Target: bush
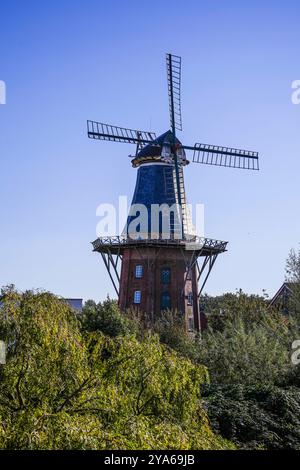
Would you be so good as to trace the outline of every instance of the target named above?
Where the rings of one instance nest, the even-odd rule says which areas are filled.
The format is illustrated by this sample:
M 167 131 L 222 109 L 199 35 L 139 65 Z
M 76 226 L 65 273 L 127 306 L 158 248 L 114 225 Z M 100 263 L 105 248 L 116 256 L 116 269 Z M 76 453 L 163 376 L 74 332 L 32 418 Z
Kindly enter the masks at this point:
M 225 438 L 235 442 L 238 447 L 246 449 L 296 449 L 300 450 L 300 389 L 295 387 L 285 388 L 280 388 L 272 386 L 258 386 L 232 385 L 228 386 L 216 385 L 208 385 L 203 387 L 202 394 L 204 398 L 212 427 Z

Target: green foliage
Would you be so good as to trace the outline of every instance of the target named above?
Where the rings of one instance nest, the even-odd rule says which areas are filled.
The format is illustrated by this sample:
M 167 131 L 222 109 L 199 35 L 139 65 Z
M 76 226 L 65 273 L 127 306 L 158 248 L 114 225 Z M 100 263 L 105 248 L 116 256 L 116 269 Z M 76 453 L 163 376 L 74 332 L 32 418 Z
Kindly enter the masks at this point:
M 215 331 L 221 331 L 230 323 L 235 321 L 239 318 L 242 318 L 245 324 L 259 323 L 266 318 L 266 313 L 268 309 L 268 304 L 265 297 L 254 295 L 247 295 L 241 289 L 234 294 L 232 293 L 227 293 L 221 296 L 213 297 L 205 295 L 202 301 L 202 305 L 208 317 L 209 326 Z
M 156 319 L 153 326 L 154 331 L 158 334 L 161 342 L 167 345 L 176 351 L 182 356 L 188 358 L 197 363 L 198 351 L 198 337 L 195 337 L 187 333 L 185 322 L 183 316 L 176 311 L 164 311 L 159 318 Z
M 82 329 L 89 332 L 96 331 L 100 331 L 109 336 L 113 337 L 129 333 L 134 329 L 134 325 L 121 313 L 115 300 L 110 300 L 108 297 L 105 301 L 97 304 L 93 300 L 88 300 L 84 305 L 82 315 Z
M 299 337 L 299 325 L 297 316 L 284 317 L 278 311 L 270 309 L 264 297 L 249 296 L 240 291 L 235 294 L 226 294 L 217 298 L 205 296 L 204 300 L 209 316 L 209 329 L 203 332 L 201 339 L 189 337 L 184 330 L 184 325 L 174 316 L 160 319 L 156 327 L 162 341 L 173 347 L 182 355 L 207 366 L 212 383 L 203 385 L 201 394 L 206 405 L 211 424 L 215 432 L 230 440 L 243 449 L 300 449 L 300 410 L 299 406 L 300 390 L 300 367 L 291 364 L 291 342 Z
M 298 324 L 300 330 L 300 249 L 297 253 L 295 250 L 291 250 L 287 259 L 286 266 L 286 280 L 290 283 L 291 293 L 288 299 L 288 313 L 292 316 L 294 321 Z
M 246 386 L 240 385 L 213 385 L 204 386 L 202 393 L 206 404 L 211 424 L 214 430 L 226 438 L 236 443 L 239 448 L 250 449 L 295 449 L 300 450 L 300 389 L 295 387 L 285 388 L 280 388 L 273 386 L 260 386 L 250 385 Z
M 286 273 L 287 281 L 290 282 L 295 283 L 300 282 L 300 250 L 296 251 L 292 248 L 289 253 L 288 257 L 286 261 Z
M 247 295 L 241 291 L 217 297 L 204 296 L 203 304 L 208 315 L 208 329 L 200 336 L 187 334 L 183 317 L 174 311 L 163 312 L 154 322 L 147 315 L 137 311 L 120 312 L 115 301 L 108 299 L 98 304 L 92 301 L 86 302 L 80 321 L 68 305 L 49 293 L 18 292 L 11 286 L 2 291 L 0 314 L 0 336 L 8 345 L 7 364 L 0 367 L 0 448 L 11 449 L 228 449 L 235 445 L 244 449 L 300 449 L 300 366 L 291 364 L 292 342 L 300 337 L 300 288 L 293 291 L 291 314 L 286 316 L 270 308 L 265 297 Z M 288 279 L 297 284 L 300 274 L 300 253 L 291 252 L 287 265 Z
M 281 383 L 289 372 L 291 365 L 290 354 L 291 356 L 292 327 L 282 315 L 268 308 L 264 300 L 254 296 L 248 296 L 242 292 L 227 298 L 223 305 L 224 313 L 216 328 L 211 326 L 204 332 L 199 351 L 199 361 L 208 367 L 212 381 L 224 384 L 233 384 L 237 383 L 248 384 L 266 384 Z
M 207 365 L 212 382 L 223 384 L 274 384 L 295 383 L 295 368 L 291 363 L 291 343 L 297 337 L 298 327 L 294 320 L 288 320 L 278 312 L 269 308 L 265 299 L 257 296 L 249 296 L 240 291 L 236 294 L 228 294 L 218 298 L 214 306 L 220 313 L 211 319 L 213 312 L 209 314 L 209 328 L 203 332 L 202 338 L 192 336 L 187 333 L 181 316 L 173 312 L 167 312 L 157 319 L 154 325 L 154 329 L 159 335 L 160 341 L 176 350 L 181 355 L 197 363 Z
M 207 381 L 207 371 L 205 367 L 195 365 L 160 343 L 157 336 L 149 332 L 139 341 L 134 335 L 127 333 L 123 337 L 115 326 L 108 336 L 99 331 L 82 333 L 75 314 L 67 304 L 48 293 L 18 293 L 11 288 L 2 292 L 2 306 L 0 310 L 0 335 L 8 344 L 7 364 L 0 368 L 0 447 L 4 449 L 208 449 L 234 448 L 232 444 L 214 435 L 209 426 L 207 417 L 202 405 L 200 393 L 201 385 Z M 102 330 L 108 326 L 101 322 Z
M 104 380 L 102 396 L 106 398 L 102 405 L 101 418 L 105 423 L 107 448 L 215 448 L 221 447 L 221 443 L 212 440 L 205 414 L 199 404 L 201 384 L 206 380 L 206 369 L 202 367 L 195 367 L 190 361 L 178 358 L 176 354 L 160 345 L 157 337 L 150 334 L 140 342 L 132 337 L 119 337 L 114 340 L 106 338 L 97 341 L 94 347 L 95 335 L 90 340 L 92 344 L 91 354 L 96 368 L 102 368 L 101 376 Z
M 217 300 L 219 314 L 212 313 L 213 318 L 209 317 L 209 329 L 204 332 L 199 351 L 199 361 L 208 367 L 212 384 L 203 388 L 202 392 L 207 408 L 211 424 L 214 430 L 244 449 L 300 449 L 300 409 L 299 405 L 300 391 L 300 369 L 291 363 L 292 342 L 299 337 L 299 323 L 297 315 L 286 317 L 269 307 L 264 298 L 246 295 L 240 291 L 236 295 L 228 294 Z

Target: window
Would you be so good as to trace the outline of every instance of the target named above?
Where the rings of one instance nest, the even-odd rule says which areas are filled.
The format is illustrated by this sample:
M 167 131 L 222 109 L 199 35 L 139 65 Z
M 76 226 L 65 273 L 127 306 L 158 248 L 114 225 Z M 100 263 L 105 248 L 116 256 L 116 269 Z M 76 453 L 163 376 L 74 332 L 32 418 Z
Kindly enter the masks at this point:
M 189 331 L 193 331 L 194 329 L 194 321 L 193 317 L 189 317 L 188 320 L 188 329 Z
M 171 270 L 168 268 L 163 268 L 161 271 L 161 282 L 164 284 L 169 284 L 170 282 Z
M 136 265 L 135 268 L 135 277 L 138 278 L 142 278 L 143 274 L 143 266 L 141 265 Z
M 167 158 L 171 157 L 171 149 L 170 145 L 163 145 L 161 153 L 161 156 L 166 159 L 169 159 Z
M 142 291 L 138 290 L 134 292 L 134 304 L 140 304 L 141 302 L 141 292 Z
M 187 304 L 188 306 L 192 306 L 193 304 L 193 293 L 191 292 L 189 292 L 187 298 Z
M 170 296 L 168 292 L 163 292 L 161 298 L 161 308 L 162 310 L 166 310 L 171 308 L 171 300 Z

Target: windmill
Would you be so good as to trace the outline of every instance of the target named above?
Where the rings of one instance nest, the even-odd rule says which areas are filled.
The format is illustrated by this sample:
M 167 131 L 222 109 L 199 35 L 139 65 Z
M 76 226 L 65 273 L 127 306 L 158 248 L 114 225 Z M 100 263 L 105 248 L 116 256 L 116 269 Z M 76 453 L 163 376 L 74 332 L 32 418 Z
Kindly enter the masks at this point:
M 133 236 L 129 228 L 136 217 L 130 213 L 122 236 L 101 237 L 93 242 L 93 249 L 101 254 L 108 272 L 118 296 L 121 309 L 125 309 L 134 305 L 154 316 L 164 309 L 177 309 L 185 315 L 188 329 L 201 330 L 201 321 L 199 307 L 199 299 L 209 275 L 218 255 L 226 250 L 227 242 L 197 237 L 193 229 L 187 207 L 183 173 L 183 168 L 190 163 L 186 157 L 186 152 L 192 152 L 192 163 L 251 170 L 259 170 L 258 152 L 200 143 L 189 145 L 182 144 L 176 135 L 176 131 L 182 131 L 181 98 L 181 58 L 168 53 L 166 57 L 170 123 L 170 129 L 158 137 L 152 132 L 131 129 L 88 120 L 87 125 L 88 137 L 92 139 L 136 144 L 135 155 L 132 159 L 132 166 L 139 170 L 131 208 L 137 204 L 144 204 L 148 210 L 146 229 L 140 231 L 139 236 Z M 169 217 L 170 237 L 163 232 L 161 220 L 153 231 L 152 206 L 161 205 L 176 206 L 176 214 Z

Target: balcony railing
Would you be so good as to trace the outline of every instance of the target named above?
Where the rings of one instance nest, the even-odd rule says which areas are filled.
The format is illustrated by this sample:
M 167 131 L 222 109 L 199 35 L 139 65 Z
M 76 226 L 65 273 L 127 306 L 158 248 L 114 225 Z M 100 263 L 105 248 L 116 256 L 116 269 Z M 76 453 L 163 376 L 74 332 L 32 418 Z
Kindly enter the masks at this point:
M 202 237 L 194 236 L 188 239 L 155 239 L 148 238 L 138 239 L 134 239 L 123 236 L 109 236 L 98 238 L 94 241 L 92 243 L 94 251 L 101 251 L 104 247 L 109 247 L 113 248 L 131 246 L 161 246 L 176 247 L 180 246 L 187 250 L 196 250 L 194 251 L 205 249 L 222 252 L 227 250 L 226 249 L 228 242 Z

